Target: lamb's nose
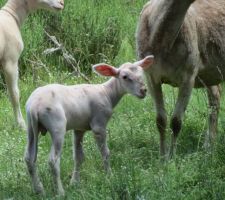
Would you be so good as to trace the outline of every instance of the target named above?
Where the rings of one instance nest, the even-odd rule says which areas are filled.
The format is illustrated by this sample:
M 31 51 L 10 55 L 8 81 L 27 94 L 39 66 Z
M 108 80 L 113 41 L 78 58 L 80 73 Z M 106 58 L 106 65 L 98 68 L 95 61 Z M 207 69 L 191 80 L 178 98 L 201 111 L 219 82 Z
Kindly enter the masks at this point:
M 64 6 L 64 0 L 60 0 L 60 4 Z
M 145 95 L 147 91 L 147 89 L 145 88 L 141 88 L 140 90 L 141 94 Z

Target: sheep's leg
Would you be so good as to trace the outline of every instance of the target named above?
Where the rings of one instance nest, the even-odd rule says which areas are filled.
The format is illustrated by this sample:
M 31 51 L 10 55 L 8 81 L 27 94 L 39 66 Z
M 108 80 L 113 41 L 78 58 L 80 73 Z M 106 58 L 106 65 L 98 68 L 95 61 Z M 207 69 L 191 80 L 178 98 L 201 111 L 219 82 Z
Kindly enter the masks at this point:
M 152 97 L 154 101 L 156 108 L 156 123 L 158 130 L 160 134 L 160 154 L 163 159 L 165 158 L 166 149 L 165 142 L 165 134 L 167 122 L 166 110 L 165 109 L 163 97 L 162 88 L 161 84 L 158 84 L 154 83 L 153 79 L 149 79 L 148 82 L 148 87 L 150 91 Z M 146 77 L 149 78 L 151 77 Z
M 171 144 L 170 151 L 170 158 L 172 158 L 176 151 L 176 143 L 178 135 L 181 129 L 182 123 L 182 119 L 189 101 L 194 83 L 195 77 L 193 76 L 191 76 L 190 79 L 185 80 L 187 81 L 183 81 L 182 85 L 179 87 L 178 98 L 176 103 L 174 112 L 171 120 L 171 124 L 170 126 L 172 130 Z
M 51 151 L 49 157 L 49 164 L 52 172 L 53 178 L 54 183 L 57 189 L 57 193 L 62 196 L 64 195 L 64 191 L 61 180 L 60 175 L 60 159 L 63 143 L 64 139 L 65 129 L 62 129 L 62 130 L 51 132 L 52 142 Z M 55 131 L 57 129 L 56 127 Z
M 72 184 L 80 181 L 80 168 L 84 160 L 83 145 L 83 140 L 84 132 L 80 131 L 74 131 L 74 162 L 75 162 L 74 165 L 75 165 L 74 170 L 70 183 Z
M 205 139 L 205 145 L 204 145 L 206 148 L 211 146 L 212 145 L 214 140 L 216 136 L 217 126 L 218 116 L 220 105 L 220 101 L 221 89 L 220 85 L 216 85 L 218 86 L 212 86 L 207 88 L 208 99 L 209 103 L 209 123 L 209 129 Z
M 4 74 L 10 98 L 14 112 L 15 118 L 18 124 L 21 128 L 26 129 L 25 121 L 24 120 L 21 111 L 19 102 L 19 98 L 18 79 L 18 62 L 7 61 L 9 62 L 3 63 L 4 66 L 3 69 Z
M 36 168 L 37 151 L 38 137 L 38 136 L 33 133 L 32 127 L 29 126 L 28 129 L 28 143 L 27 148 L 25 154 L 25 160 L 27 165 L 28 171 L 31 177 L 32 181 L 32 185 L 35 193 L 40 194 L 44 194 L 44 189 L 42 184 L 38 176 Z
M 110 153 L 109 149 L 107 145 L 106 136 L 106 132 L 105 128 L 93 127 L 95 128 L 92 128 L 93 133 L 94 131 L 94 136 L 98 147 L 101 153 L 103 161 L 105 171 L 108 173 L 112 172 L 111 171 L 109 160 L 109 157 Z

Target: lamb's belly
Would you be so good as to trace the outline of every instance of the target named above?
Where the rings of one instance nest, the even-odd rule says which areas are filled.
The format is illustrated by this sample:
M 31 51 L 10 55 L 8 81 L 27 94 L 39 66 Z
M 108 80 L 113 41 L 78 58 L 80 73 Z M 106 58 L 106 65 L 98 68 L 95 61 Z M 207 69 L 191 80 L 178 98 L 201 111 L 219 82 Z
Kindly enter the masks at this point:
M 89 117 L 88 117 L 84 119 L 84 115 L 75 115 L 77 116 L 73 116 L 67 119 L 67 130 L 76 130 L 85 131 L 90 130 L 90 121 Z
M 5 41 L 2 33 L 0 30 L 0 62 L 2 60 L 5 47 Z
M 90 124 L 88 123 L 79 122 L 79 119 L 78 121 L 71 123 L 72 122 L 67 123 L 67 128 L 66 126 L 67 130 L 76 130 L 83 131 L 87 131 L 91 129 L 90 126 Z

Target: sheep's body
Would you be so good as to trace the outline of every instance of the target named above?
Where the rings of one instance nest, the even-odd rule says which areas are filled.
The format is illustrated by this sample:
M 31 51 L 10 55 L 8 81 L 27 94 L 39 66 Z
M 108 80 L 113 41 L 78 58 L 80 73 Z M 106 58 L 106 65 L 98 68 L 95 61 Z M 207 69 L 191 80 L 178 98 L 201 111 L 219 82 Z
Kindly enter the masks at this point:
M 61 9 L 63 8 L 63 1 L 55 0 L 48 0 L 44 5 L 41 1 L 37 2 L 37 0 L 9 0 L 6 4 L 0 11 L 0 66 L 3 71 L 9 93 L 13 108 L 15 117 L 17 122 L 20 127 L 25 128 L 25 123 L 22 116 L 19 101 L 18 76 L 18 60 L 23 50 L 23 42 L 20 31 L 20 27 L 27 16 L 31 11 L 42 7 L 56 9 L 56 8 Z M 47 6 L 48 3 L 52 5 Z
M 152 57 L 148 57 L 134 64 L 128 63 L 123 65 L 118 69 L 112 67 L 104 64 L 96 65 L 95 68 L 100 74 L 107 76 L 115 76 L 105 83 L 96 85 L 88 85 L 88 84 L 73 86 L 65 86 L 57 84 L 49 85 L 39 88 L 33 92 L 27 102 L 26 107 L 28 126 L 28 144 L 25 157 L 29 172 L 31 176 L 34 190 L 38 193 L 43 193 L 43 187 L 38 177 L 35 166 L 37 151 L 38 136 L 39 132 L 45 133 L 48 130 L 52 139 L 52 146 L 49 159 L 49 163 L 53 172 L 54 184 L 55 182 L 58 194 L 63 195 L 64 191 L 60 177 L 60 158 L 64 136 L 67 130 L 74 130 L 74 154 L 75 166 L 71 183 L 79 180 L 79 169 L 84 157 L 82 145 L 83 137 L 85 131 L 92 130 L 94 134 L 96 141 L 103 158 L 105 170 L 108 172 L 110 170 L 109 161 L 109 150 L 106 141 L 106 126 L 112 114 L 113 109 L 125 93 L 128 92 L 140 98 L 145 96 L 146 91 L 142 77 L 142 71 L 140 66 L 144 67 L 149 67 L 153 59 Z
M 18 60 L 19 57 L 23 50 L 23 43 L 19 28 L 17 23 L 15 20 L 10 14 L 3 10 L 0 10 L 0 31 L 1 29 L 0 39 L 1 43 L 0 44 L 0 56 L 1 60 L 13 59 Z
M 160 144 L 161 155 L 165 155 L 165 146 L 164 142 L 165 138 L 166 118 L 161 85 L 166 83 L 179 88 L 178 98 L 171 122 L 171 127 L 173 131 L 171 151 L 172 156 L 177 136 L 180 131 L 182 118 L 190 97 L 191 93 L 193 87 L 206 87 L 207 89 L 210 105 L 213 109 L 210 114 L 209 121 L 209 134 L 207 140 L 211 140 L 214 136 L 216 131 L 218 110 L 219 108 L 220 94 L 218 84 L 223 81 L 225 74 L 225 59 L 224 55 L 225 51 L 225 26 L 224 22 L 225 18 L 225 4 L 223 0 L 177 0 L 164 0 L 160 1 L 156 0 L 151 0 L 144 8 L 141 14 L 140 21 L 137 32 L 137 50 L 140 58 L 144 57 L 149 54 L 155 55 L 155 65 L 146 73 L 151 93 L 155 101 L 157 112 L 157 124 L 160 134 L 161 146 Z

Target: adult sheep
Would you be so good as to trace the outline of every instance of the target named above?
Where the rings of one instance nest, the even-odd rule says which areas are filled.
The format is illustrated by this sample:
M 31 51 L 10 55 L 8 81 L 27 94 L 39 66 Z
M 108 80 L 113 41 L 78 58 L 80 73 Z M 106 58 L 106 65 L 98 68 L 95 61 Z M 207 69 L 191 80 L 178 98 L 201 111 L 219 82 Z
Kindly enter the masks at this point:
M 209 129 L 206 141 L 210 144 L 216 133 L 218 113 L 220 102 L 220 90 L 218 84 L 222 82 L 225 75 L 225 1 L 221 0 L 152 0 L 144 6 L 141 14 L 139 23 L 136 34 L 137 48 L 138 55 L 140 59 L 152 54 L 155 56 L 155 63 L 146 73 L 149 89 L 154 100 L 157 114 L 156 121 L 158 129 L 160 133 L 160 154 L 165 157 L 165 138 L 166 120 L 167 120 L 162 91 L 162 84 L 165 83 L 179 88 L 178 97 L 172 117 L 171 122 L 172 135 L 171 142 L 170 155 L 172 156 L 175 151 L 177 137 L 181 129 L 182 119 L 190 98 L 193 86 L 194 88 L 205 87 L 207 90 L 210 108 L 209 119 Z
M 17 122 L 20 127 L 25 128 L 25 123 L 21 113 L 19 102 L 18 75 L 18 61 L 21 54 L 23 50 L 23 42 L 20 31 L 20 27 L 29 13 L 37 9 L 41 8 L 51 10 L 62 10 L 64 6 L 64 0 L 8 0 L 6 4 L 0 11 L 0 67 L 3 71 L 6 83 L 9 93 L 14 112 L 15 117 Z

